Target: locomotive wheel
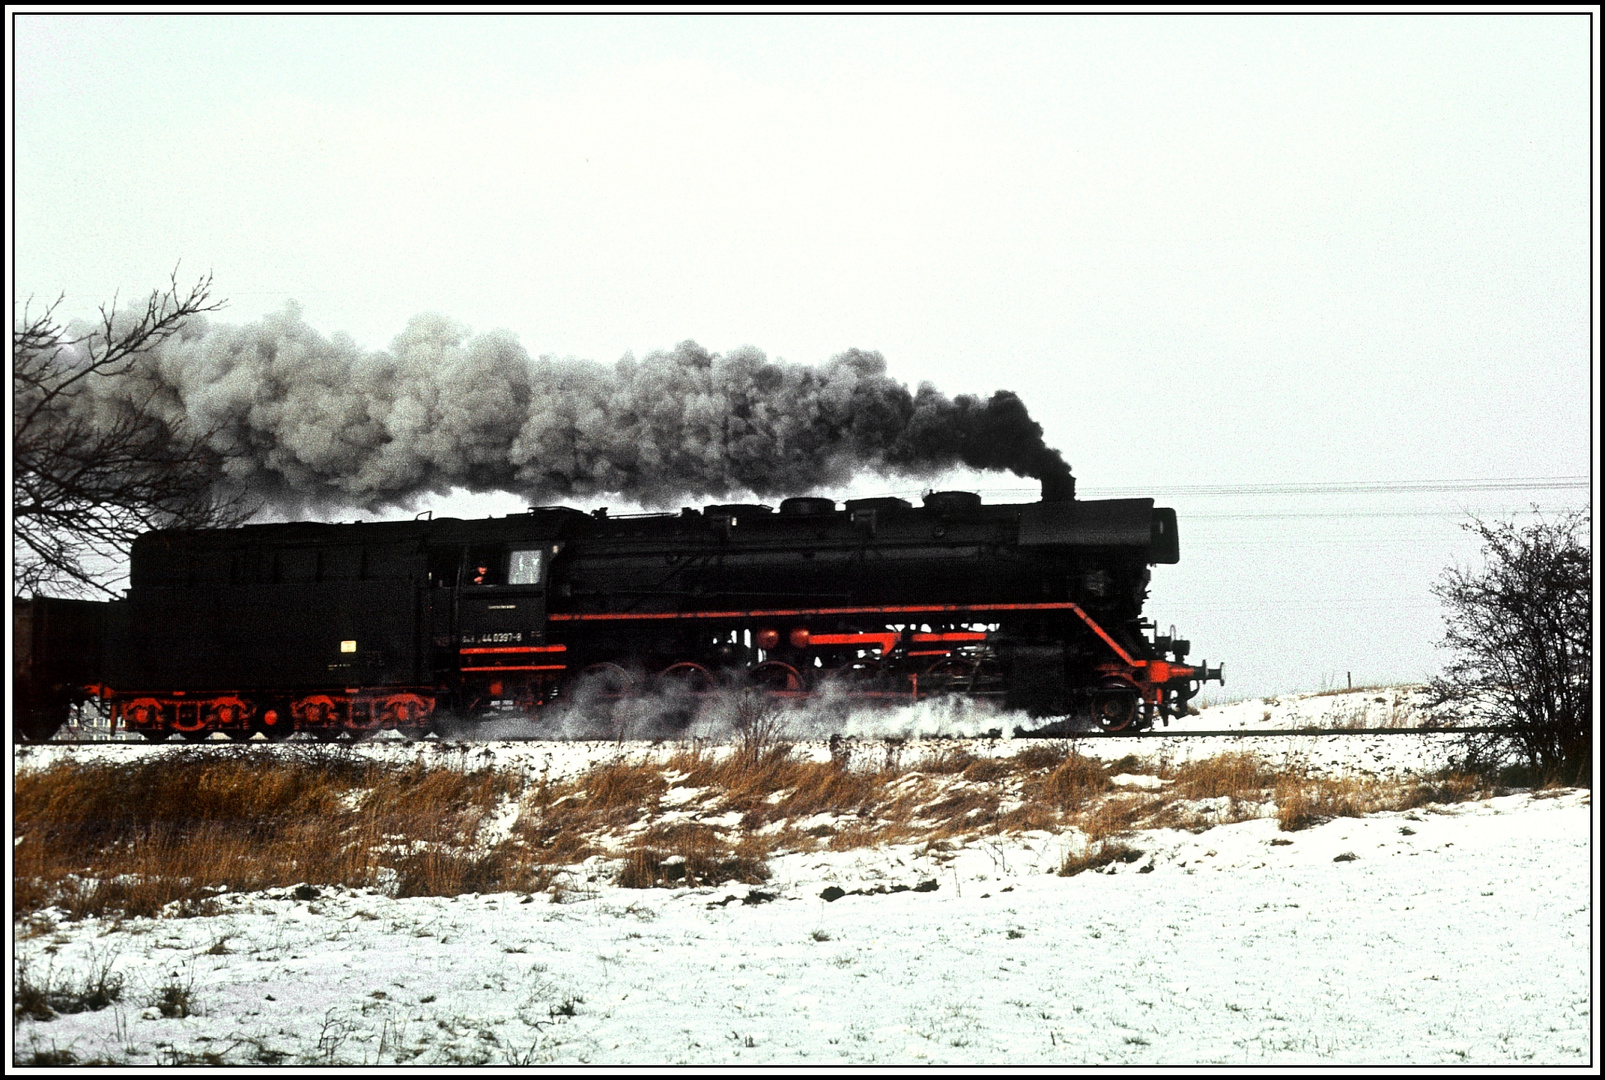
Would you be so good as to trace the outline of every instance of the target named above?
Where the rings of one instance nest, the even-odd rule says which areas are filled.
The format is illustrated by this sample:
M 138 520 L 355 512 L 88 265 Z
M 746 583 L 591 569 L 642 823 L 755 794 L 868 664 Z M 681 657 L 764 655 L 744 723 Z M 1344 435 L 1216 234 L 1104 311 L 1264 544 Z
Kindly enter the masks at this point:
M 695 718 L 700 706 L 698 697 L 715 689 L 716 681 L 712 672 L 703 665 L 688 660 L 669 665 L 655 679 L 656 687 L 663 696 L 664 709 L 659 715 L 659 722 L 671 729 L 682 730 L 689 726 Z
M 293 718 L 288 703 L 277 702 L 259 709 L 253 725 L 254 729 L 261 732 L 269 742 L 278 742 L 287 739 L 294 733 L 295 727 Z
M 934 663 L 921 678 L 922 682 L 928 682 L 927 689 L 932 691 L 943 690 L 966 692 L 973 690 L 980 671 L 980 662 L 974 659 L 959 657 L 948 657 Z
M 806 684 L 802 675 L 796 667 L 782 661 L 770 660 L 757 665 L 750 670 L 749 677 L 756 686 L 765 691 L 779 693 L 798 693 L 806 690 Z
M 381 728 L 381 724 L 377 718 L 373 718 L 368 723 L 348 723 L 337 731 L 354 742 L 363 742 L 377 735 Z
M 595 694 L 604 699 L 615 699 L 631 695 L 636 689 L 636 681 L 629 671 L 616 663 L 602 662 L 589 665 L 580 672 L 579 681 L 592 687 Z
M 922 692 L 936 693 L 945 692 L 972 694 L 996 691 L 1002 687 L 1002 678 L 996 660 L 990 657 L 974 657 L 950 656 L 937 661 L 920 677 L 920 688 Z
M 340 736 L 340 730 L 335 728 L 327 727 L 309 729 L 308 733 L 312 736 L 314 740 L 323 743 L 329 743 L 334 741 Z
M 139 733 L 144 740 L 154 743 L 159 743 L 167 741 L 172 733 L 165 730 L 141 730 Z
M 1137 696 L 1134 692 L 1123 690 L 1103 690 L 1096 695 L 1093 702 L 1093 711 L 1094 717 L 1102 730 L 1113 733 L 1125 730 L 1132 724 L 1136 716 Z
M 712 691 L 716 684 L 715 676 L 706 666 L 690 661 L 683 661 L 671 665 L 658 674 L 658 682 L 663 689 L 681 688 L 690 693 L 704 693 Z
M 185 742 L 196 743 L 207 740 L 213 732 L 204 728 L 197 730 L 182 730 L 178 733 Z
M 60 719 L 53 721 L 44 716 L 24 717 L 14 717 L 14 740 L 29 743 L 41 743 L 49 741 L 61 727 Z

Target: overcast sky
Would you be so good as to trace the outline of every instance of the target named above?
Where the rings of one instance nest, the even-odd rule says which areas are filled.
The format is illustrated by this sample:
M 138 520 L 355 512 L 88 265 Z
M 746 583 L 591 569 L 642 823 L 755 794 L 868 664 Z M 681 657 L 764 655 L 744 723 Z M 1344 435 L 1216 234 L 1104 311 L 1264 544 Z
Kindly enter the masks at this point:
M 897 17 L 69 16 L 15 18 L 14 251 L 17 298 L 65 296 L 69 315 L 158 285 L 181 259 L 183 278 L 212 270 L 230 322 L 248 322 L 295 300 L 313 325 L 380 349 L 419 311 L 441 311 L 479 330 L 510 329 L 531 353 L 609 360 L 693 339 L 718 352 L 749 343 L 785 360 L 816 362 L 852 346 L 883 352 L 894 376 L 956 392 L 1018 391 L 1087 490 L 1587 475 L 1590 461 L 1590 20 L 1583 15 Z M 1586 488 L 1522 491 L 1163 497 L 1182 514 L 1183 564 L 1157 569 L 1153 612 L 1227 667 L 1230 691 L 1311 688 L 1321 678 L 1411 678 L 1433 669 L 1437 614 L 1426 585 L 1449 561 L 1474 555 L 1453 525 L 1462 511 L 1587 504 Z M 441 511 L 507 512 L 511 499 L 441 500 Z M 967 475 L 951 483 L 1009 489 L 1017 477 Z

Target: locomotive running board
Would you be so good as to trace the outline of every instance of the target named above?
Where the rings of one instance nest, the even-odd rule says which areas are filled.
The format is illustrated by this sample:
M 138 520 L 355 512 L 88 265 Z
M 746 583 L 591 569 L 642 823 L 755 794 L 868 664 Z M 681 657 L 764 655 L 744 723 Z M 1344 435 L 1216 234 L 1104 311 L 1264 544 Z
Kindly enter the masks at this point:
M 1135 667 L 1140 665 L 1077 604 L 1070 602 L 1004 604 L 835 607 L 827 608 L 771 609 L 673 613 L 550 613 L 547 621 L 707 620 L 819 617 L 850 615 L 977 614 L 994 612 L 1041 611 L 1069 611 L 1075 614 L 1107 644 L 1129 666 Z

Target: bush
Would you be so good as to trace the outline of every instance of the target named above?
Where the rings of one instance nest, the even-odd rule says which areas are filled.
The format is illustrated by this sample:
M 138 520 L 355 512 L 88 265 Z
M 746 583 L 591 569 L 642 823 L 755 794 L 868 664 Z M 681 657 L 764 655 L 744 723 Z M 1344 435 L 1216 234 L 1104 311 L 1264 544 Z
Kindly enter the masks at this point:
M 1483 570 L 1450 567 L 1433 590 L 1445 605 L 1446 633 L 1441 645 L 1455 654 L 1452 661 L 1430 685 L 1425 705 L 1435 722 L 1495 729 L 1466 736 L 1467 766 L 1480 771 L 1517 761 L 1550 778 L 1581 782 L 1588 773 L 1591 747 L 1591 551 L 1587 539 L 1589 517 L 1586 511 L 1571 511 L 1552 521 L 1540 519 L 1521 529 L 1511 522 L 1489 523 L 1474 519 L 1463 527 L 1482 538 Z

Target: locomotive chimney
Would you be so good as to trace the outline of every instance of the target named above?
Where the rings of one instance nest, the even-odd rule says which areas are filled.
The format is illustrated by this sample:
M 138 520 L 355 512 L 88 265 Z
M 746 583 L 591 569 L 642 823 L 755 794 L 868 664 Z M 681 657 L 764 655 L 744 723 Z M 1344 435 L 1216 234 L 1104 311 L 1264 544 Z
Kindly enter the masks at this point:
M 1052 471 L 1045 473 L 1042 478 L 1042 502 L 1064 502 L 1073 501 L 1075 497 L 1075 479 L 1066 467 L 1062 472 Z

